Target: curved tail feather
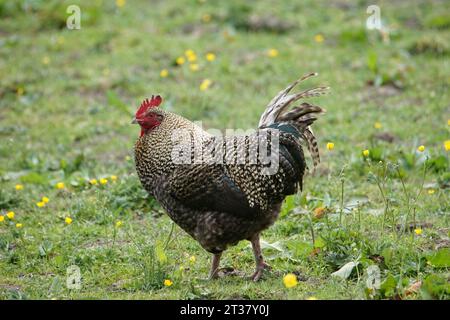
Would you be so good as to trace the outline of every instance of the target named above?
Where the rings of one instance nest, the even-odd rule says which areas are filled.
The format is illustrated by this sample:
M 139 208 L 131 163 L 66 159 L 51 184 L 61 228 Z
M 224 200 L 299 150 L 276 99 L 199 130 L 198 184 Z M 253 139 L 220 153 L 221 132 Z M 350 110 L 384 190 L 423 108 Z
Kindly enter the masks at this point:
M 300 82 L 317 75 L 317 73 L 309 73 L 297 80 L 281 91 L 270 101 L 260 119 L 259 128 L 264 128 L 278 122 L 286 122 L 294 125 L 299 130 L 301 137 L 305 142 L 312 157 L 314 167 L 316 167 L 320 161 L 320 157 L 316 138 L 310 126 L 316 120 L 318 115 L 326 111 L 322 108 L 305 102 L 291 109 L 288 108 L 290 104 L 300 99 L 305 98 L 319 96 L 325 94 L 330 87 L 320 86 L 297 93 L 293 94 L 288 93 Z

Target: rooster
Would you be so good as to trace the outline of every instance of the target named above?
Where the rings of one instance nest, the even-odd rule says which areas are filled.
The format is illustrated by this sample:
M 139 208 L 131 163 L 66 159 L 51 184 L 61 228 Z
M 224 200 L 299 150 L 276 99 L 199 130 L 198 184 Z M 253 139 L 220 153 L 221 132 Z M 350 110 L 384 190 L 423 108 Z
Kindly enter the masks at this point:
M 263 259 L 260 243 L 260 233 L 274 223 L 278 216 L 285 197 L 296 193 L 303 185 L 303 177 L 307 168 L 302 147 L 305 144 L 312 156 L 314 169 L 320 161 L 317 141 L 310 126 L 325 109 L 305 102 L 293 108 L 288 107 L 299 99 L 323 95 L 329 87 L 320 86 L 294 94 L 288 94 L 298 83 L 317 74 L 311 73 L 302 77 L 277 94 L 267 106 L 260 119 L 258 130 L 246 135 L 223 136 L 210 134 L 194 123 L 176 114 L 160 109 L 162 99 L 159 95 L 143 101 L 136 113 L 132 123 L 139 124 L 141 131 L 134 148 L 136 169 L 142 185 L 164 208 L 171 219 L 197 241 L 204 249 L 213 254 L 209 278 L 217 278 L 220 259 L 224 250 L 242 240 L 250 240 L 256 263 L 256 270 L 250 278 L 255 281 L 260 279 L 264 270 L 269 267 Z M 269 154 L 273 155 L 270 162 L 262 161 L 260 156 Z M 199 160 L 194 156 L 198 150 L 203 151 Z M 267 146 L 267 150 L 260 151 L 260 145 Z M 256 160 L 248 161 L 253 156 Z

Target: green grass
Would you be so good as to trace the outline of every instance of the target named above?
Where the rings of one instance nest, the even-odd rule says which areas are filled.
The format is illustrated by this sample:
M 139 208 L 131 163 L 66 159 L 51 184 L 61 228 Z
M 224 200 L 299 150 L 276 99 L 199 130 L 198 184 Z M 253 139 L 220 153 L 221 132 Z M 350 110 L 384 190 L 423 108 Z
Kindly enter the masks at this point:
M 191 299 L 200 298 L 303 299 L 311 297 L 322 299 L 422 299 L 450 297 L 449 160 L 443 142 L 449 139 L 450 63 L 448 1 L 380 1 L 381 17 L 389 29 L 389 42 L 376 31 L 365 30 L 366 4 L 360 1 L 257 1 L 245 6 L 238 1 L 222 1 L 219 7 L 215 1 L 129 1 L 120 9 L 111 1 L 29 1 L 0 1 L 0 215 L 15 211 L 15 218 L 0 222 L 0 298 L 61 299 L 79 298 L 124 299 Z M 265 105 L 280 89 L 310 70 L 321 74 L 304 85 L 309 86 L 321 84 L 332 87 L 330 95 L 309 100 L 326 108 L 328 113 L 313 126 L 320 143 L 322 162 L 315 176 L 307 176 L 303 194 L 288 199 L 276 224 L 263 233 L 265 255 L 274 269 L 256 284 L 239 276 L 228 276 L 215 281 L 206 281 L 211 256 L 171 221 L 156 202 L 143 192 L 135 172 L 131 150 L 140 130 L 128 123 L 142 99 L 158 92 L 166 99 L 162 107 L 203 123 L 206 128 L 255 128 Z M 255 267 L 249 242 L 244 241 L 225 252 L 221 267 L 231 267 L 250 275 Z M 66 6 L 79 3 L 82 14 L 81 31 L 65 29 Z M 367 270 L 372 264 L 380 267 L 381 289 L 371 292 L 366 289 Z M 199 72 L 190 71 L 189 62 L 177 67 L 174 61 L 190 48 L 198 55 Z M 81 270 L 81 290 L 66 288 L 67 268 L 76 264 Z M 345 280 L 331 274 L 352 260 L 357 266 Z M 298 274 L 299 284 L 293 288 L 285 288 L 281 279 L 288 273 Z M 203 79 L 212 79 L 213 85 L 206 91 L 198 89 Z M 90 185 L 89 179 L 108 178 L 107 185 Z M 51 199 L 42 209 L 35 206 L 44 195 Z M 324 217 L 313 217 L 317 207 L 326 207 Z M 421 280 L 421 288 L 412 294 L 407 288 Z M 272 47 L 280 52 L 275 58 L 266 54 Z M 217 56 L 211 63 L 204 58 L 209 51 Z M 326 142 L 336 143 L 333 151 L 326 150 Z M 363 149 L 370 149 L 369 161 L 362 156 Z M 65 182 L 64 190 L 54 188 L 57 182 Z M 163 285 L 165 278 L 174 281 L 170 288 Z M 420 144 L 426 147 L 424 154 L 415 151 Z M 63 221 L 68 215 L 74 220 L 69 226 Z M 159 77 L 162 69 L 169 70 L 166 78 Z M 314 41 L 317 34 L 323 35 L 324 42 Z M 15 184 L 23 184 L 24 190 L 15 190 Z M 111 182 L 110 175 L 118 176 L 117 182 Z M 382 128 L 374 128 L 374 122 L 381 122 Z M 274 16 L 271 26 L 264 22 Z

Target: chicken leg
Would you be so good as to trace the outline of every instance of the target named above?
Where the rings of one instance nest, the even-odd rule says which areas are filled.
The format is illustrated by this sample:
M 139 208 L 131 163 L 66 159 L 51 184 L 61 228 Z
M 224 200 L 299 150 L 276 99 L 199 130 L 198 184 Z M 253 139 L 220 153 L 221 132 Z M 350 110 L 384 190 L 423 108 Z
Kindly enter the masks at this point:
M 219 268 L 220 260 L 222 253 L 221 251 L 220 253 L 214 254 L 212 260 L 211 268 L 209 276 L 209 279 L 213 279 L 218 278 L 218 272 Z
M 260 239 L 259 234 L 255 234 L 250 240 L 251 242 L 254 255 L 256 264 L 256 269 L 252 276 L 250 278 L 254 281 L 258 281 L 261 277 L 264 269 L 270 269 L 270 266 L 264 262 L 260 245 Z

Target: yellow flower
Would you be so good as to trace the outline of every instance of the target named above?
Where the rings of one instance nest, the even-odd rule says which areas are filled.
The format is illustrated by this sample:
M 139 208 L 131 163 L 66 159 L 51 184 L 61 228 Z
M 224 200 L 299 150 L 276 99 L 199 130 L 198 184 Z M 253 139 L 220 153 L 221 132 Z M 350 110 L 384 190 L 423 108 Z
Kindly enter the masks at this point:
M 279 51 L 277 49 L 271 48 L 273 49 L 269 49 L 267 52 L 267 55 L 272 58 L 277 57 L 279 55 Z
M 116 182 L 118 178 L 117 177 L 116 175 L 111 175 L 110 179 L 112 180 L 110 181 Z
M 116 0 L 116 6 L 120 8 L 124 6 L 125 6 L 126 2 L 126 0 Z
M 15 187 L 15 189 L 19 191 L 24 189 L 24 186 L 21 184 L 16 184 Z
M 320 43 L 322 43 L 324 40 L 324 36 L 322 34 L 318 34 L 314 36 L 314 38 L 315 42 Z
M 64 189 L 65 188 L 65 184 L 63 182 L 59 182 L 56 184 L 56 188 L 59 189 Z
M 190 70 L 193 71 L 194 71 L 194 72 L 199 70 L 199 65 L 197 64 L 191 64 L 190 66 Z
M 290 288 L 295 287 L 298 283 L 297 278 L 294 274 L 290 273 L 283 277 L 283 282 L 286 288 Z
M 216 58 L 215 54 L 213 53 L 207 53 L 206 56 L 207 61 L 214 61 Z
M 23 227 L 23 224 L 21 223 L 16 223 L 16 228 L 20 228 L 19 229 Z
M 44 65 L 48 65 L 50 62 L 51 61 L 49 57 L 48 56 L 44 56 L 46 57 L 43 57 L 42 62 Z
M 184 53 L 186 57 L 194 56 L 195 54 L 195 52 L 193 50 L 189 49 L 184 52 Z
M 196 261 L 196 257 L 195 256 L 191 256 L 189 259 L 191 263 L 195 263 Z
M 448 118 L 447 123 L 450 127 L 450 119 L 449 120 Z
M 444 147 L 446 151 L 449 151 L 450 149 L 450 140 L 446 140 L 444 143 Z
M 326 146 L 327 149 L 331 151 L 332 150 L 334 149 L 334 143 L 330 142 L 328 142 Z
M 426 147 L 422 145 L 420 146 L 416 149 L 420 152 L 424 152 L 425 148 Z
M 131 159 L 131 157 L 127 155 L 126 157 L 125 155 L 125 160 L 128 161 L 132 160 Z
M 65 223 L 68 225 L 70 225 L 71 224 L 73 220 L 69 217 L 66 217 L 65 219 Z
M 120 220 L 119 220 L 117 221 L 116 221 L 115 225 L 118 229 L 119 228 L 123 225 L 123 222 Z
M 8 212 L 6 215 L 10 220 L 14 219 L 15 215 L 16 214 L 12 211 Z
M 211 15 L 209 14 L 204 14 L 202 17 L 202 21 L 206 23 L 210 22 L 211 20 Z
M 169 279 L 165 279 L 164 282 L 164 286 L 169 287 L 173 285 L 173 282 Z
M 185 63 L 185 58 L 181 56 L 176 59 L 176 63 L 177 65 L 181 65 Z
M 104 178 L 101 178 L 100 180 L 100 184 L 104 185 L 108 183 L 108 180 Z
M 421 228 L 418 228 L 414 230 L 415 234 L 417 235 L 421 235 L 423 232 Z
M 16 92 L 18 96 L 22 96 L 24 93 L 24 88 L 22 87 L 18 87 Z
M 428 194 L 431 195 L 435 193 L 435 190 L 433 189 L 428 189 Z
M 0 215 L 0 222 L 3 222 L 5 218 L 4 217 L 3 215 Z
M 317 207 L 316 209 L 315 207 L 313 214 L 314 218 L 319 219 L 323 217 L 325 213 L 326 209 L 323 207 Z
M 88 182 L 92 185 L 97 185 L 98 183 L 97 179 L 92 179 Z
M 368 151 L 367 149 L 363 151 L 363 155 L 364 157 L 368 157 L 370 153 L 369 150 Z
M 169 73 L 167 69 L 164 69 L 160 71 L 160 77 L 164 78 L 168 76 Z
M 200 90 L 203 91 L 207 90 L 211 85 L 212 83 L 213 82 L 209 79 L 204 79 L 200 85 Z
M 305 300 L 318 300 L 317 297 L 313 296 L 309 297 Z
M 36 205 L 40 208 L 44 207 L 45 206 L 45 202 L 41 201 L 39 202 L 37 202 Z
M 197 56 L 194 54 L 189 56 L 188 55 L 187 60 L 190 62 L 195 62 L 197 60 Z
M 49 198 L 44 196 L 45 197 L 42 197 L 41 201 L 45 203 L 48 203 L 49 202 Z
M 374 128 L 377 129 L 381 129 L 382 125 L 380 122 L 375 122 L 374 124 Z

